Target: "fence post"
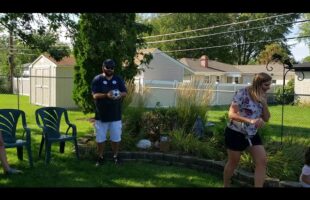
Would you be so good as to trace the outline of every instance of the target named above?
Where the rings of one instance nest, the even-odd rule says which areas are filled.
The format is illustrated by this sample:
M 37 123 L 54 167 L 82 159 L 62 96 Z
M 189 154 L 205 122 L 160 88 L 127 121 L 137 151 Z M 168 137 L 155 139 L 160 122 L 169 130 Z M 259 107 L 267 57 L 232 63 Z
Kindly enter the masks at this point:
M 177 104 L 176 100 L 177 102 L 177 96 L 176 98 L 177 94 L 177 87 L 178 83 L 175 79 L 174 83 L 173 88 L 174 86 L 174 106 L 175 108 Z
M 20 91 L 19 88 L 19 77 L 16 77 L 17 82 L 16 80 L 17 84 L 17 97 L 18 111 L 20 109 L 20 105 L 19 96 L 20 95 L 19 92 Z
M 218 87 L 218 83 L 216 83 L 216 105 L 219 105 L 218 99 L 219 100 Z

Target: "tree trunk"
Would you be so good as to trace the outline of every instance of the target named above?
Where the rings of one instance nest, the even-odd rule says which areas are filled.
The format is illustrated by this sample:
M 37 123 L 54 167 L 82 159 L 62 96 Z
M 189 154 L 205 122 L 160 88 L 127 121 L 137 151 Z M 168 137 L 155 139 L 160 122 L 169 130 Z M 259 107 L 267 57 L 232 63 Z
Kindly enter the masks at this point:
M 13 46 L 13 32 L 11 31 L 8 33 L 10 34 L 9 37 L 9 55 L 8 59 L 9 67 L 9 78 L 8 76 L 9 84 L 9 93 L 13 93 L 13 77 L 14 67 L 14 63 Z

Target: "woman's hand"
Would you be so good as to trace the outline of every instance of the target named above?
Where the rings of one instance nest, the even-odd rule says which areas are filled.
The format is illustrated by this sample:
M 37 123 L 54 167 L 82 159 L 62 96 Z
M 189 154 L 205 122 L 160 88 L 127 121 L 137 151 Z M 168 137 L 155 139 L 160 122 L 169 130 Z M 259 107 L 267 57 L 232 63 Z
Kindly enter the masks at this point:
M 261 128 L 265 125 L 265 121 L 261 118 L 255 118 L 257 119 L 252 119 L 251 118 L 250 123 L 255 125 L 256 128 Z

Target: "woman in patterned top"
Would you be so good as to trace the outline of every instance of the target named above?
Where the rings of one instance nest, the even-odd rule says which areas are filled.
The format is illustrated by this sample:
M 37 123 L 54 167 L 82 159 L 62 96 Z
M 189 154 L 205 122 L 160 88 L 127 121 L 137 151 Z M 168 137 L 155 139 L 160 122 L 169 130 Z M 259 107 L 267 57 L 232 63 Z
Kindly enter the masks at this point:
M 264 126 L 264 124 L 270 119 L 270 113 L 268 109 L 266 92 L 270 89 L 272 77 L 265 73 L 260 73 L 255 75 L 252 85 L 237 91 L 233 98 L 232 102 L 230 106 L 228 115 L 230 120 L 225 130 L 225 145 L 227 149 L 228 159 L 224 169 L 224 187 L 229 187 L 232 175 L 237 167 L 241 156 L 242 151 L 247 149 L 250 153 L 255 163 L 254 186 L 257 187 L 263 187 L 266 172 L 267 156 L 260 137 L 257 133 L 258 129 Z

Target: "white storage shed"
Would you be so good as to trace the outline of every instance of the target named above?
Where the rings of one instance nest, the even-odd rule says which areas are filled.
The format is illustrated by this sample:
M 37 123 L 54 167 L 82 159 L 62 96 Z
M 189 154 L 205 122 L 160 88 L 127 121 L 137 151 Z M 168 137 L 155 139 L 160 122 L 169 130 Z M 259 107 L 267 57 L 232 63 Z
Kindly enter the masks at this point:
M 66 57 L 59 61 L 54 60 L 53 58 L 47 55 L 40 55 L 30 66 L 30 103 L 43 106 L 54 106 L 68 108 L 77 108 L 76 104 L 74 103 L 73 98 L 74 66 L 76 62 L 74 57 Z

